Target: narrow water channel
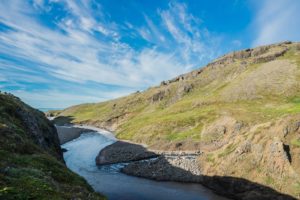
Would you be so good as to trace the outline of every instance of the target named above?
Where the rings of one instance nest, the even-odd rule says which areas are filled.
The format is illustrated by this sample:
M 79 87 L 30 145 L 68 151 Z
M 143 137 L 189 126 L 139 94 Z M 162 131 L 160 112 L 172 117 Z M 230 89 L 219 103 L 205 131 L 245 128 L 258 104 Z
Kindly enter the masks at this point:
M 64 153 L 64 158 L 67 165 L 71 170 L 85 178 L 95 191 L 100 192 L 109 198 L 109 200 L 225 200 L 225 198 L 218 196 L 199 184 L 195 184 L 172 182 L 160 182 L 126 175 L 119 172 L 120 166 L 118 165 L 114 165 L 102 167 L 96 166 L 95 159 L 100 150 L 106 146 L 116 141 L 113 138 L 105 136 L 105 134 L 101 134 L 101 130 L 97 132 L 85 133 L 80 135 L 80 137 L 62 145 L 68 151 Z

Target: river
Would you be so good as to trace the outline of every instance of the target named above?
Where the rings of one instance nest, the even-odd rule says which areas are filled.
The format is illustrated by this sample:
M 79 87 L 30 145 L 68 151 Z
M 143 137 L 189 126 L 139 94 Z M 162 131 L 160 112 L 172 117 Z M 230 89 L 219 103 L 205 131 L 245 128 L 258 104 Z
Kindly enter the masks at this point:
M 93 132 L 81 134 L 81 136 L 62 145 L 62 148 L 68 149 L 64 154 L 65 162 L 69 169 L 85 178 L 89 184 L 93 187 L 95 191 L 99 192 L 107 196 L 109 200 L 187 200 L 225 200 L 226 198 L 218 196 L 208 189 L 199 184 L 182 183 L 174 182 L 161 182 L 125 175 L 119 171 L 121 165 L 114 165 L 102 167 L 96 166 L 95 159 L 100 150 L 106 146 L 116 141 L 114 138 L 107 136 L 107 132 L 103 132 L 103 135 L 98 129 L 98 132 Z

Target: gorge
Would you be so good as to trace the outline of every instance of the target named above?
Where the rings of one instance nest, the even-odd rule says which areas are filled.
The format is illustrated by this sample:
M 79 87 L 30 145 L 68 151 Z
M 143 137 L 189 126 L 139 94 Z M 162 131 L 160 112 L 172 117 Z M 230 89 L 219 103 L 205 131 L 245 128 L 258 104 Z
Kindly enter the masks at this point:
M 243 199 L 269 198 L 276 199 L 283 199 L 282 195 L 288 194 L 284 198 L 299 198 L 299 130 L 300 62 L 300 44 L 287 41 L 280 43 L 230 53 L 221 57 L 201 68 L 167 81 L 163 81 L 160 85 L 121 98 L 99 103 L 90 103 L 74 106 L 61 111 L 47 113 L 56 117 L 53 123 L 62 124 L 85 124 L 113 131 L 118 139 L 132 142 L 155 152 L 163 151 L 180 152 L 201 152 L 194 161 L 178 162 L 165 157 L 148 163 L 138 162 L 127 165 L 122 171 L 129 174 L 159 180 L 166 180 L 199 182 L 232 198 Z M 190 180 L 184 176 L 172 176 L 176 171 L 174 167 L 184 168 L 199 175 Z M 193 163 L 192 168 L 186 162 Z M 168 171 L 175 172 L 169 175 Z

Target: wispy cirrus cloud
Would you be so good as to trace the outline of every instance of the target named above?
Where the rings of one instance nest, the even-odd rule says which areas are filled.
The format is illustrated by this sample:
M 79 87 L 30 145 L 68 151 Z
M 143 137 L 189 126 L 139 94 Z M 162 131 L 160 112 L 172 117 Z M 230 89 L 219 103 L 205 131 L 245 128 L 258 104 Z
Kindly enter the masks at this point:
M 138 29 L 139 34 L 146 40 L 154 45 L 154 46 L 162 48 L 167 51 L 172 53 L 174 57 L 180 58 L 179 61 L 182 67 L 189 71 L 192 68 L 199 67 L 203 64 L 221 54 L 220 47 L 222 38 L 210 32 L 204 25 L 202 20 L 189 13 L 187 5 L 172 2 L 168 4 L 168 9 L 157 9 L 158 18 L 154 22 L 146 16 L 144 16 L 146 23 L 146 25 Z
M 255 30 L 256 34 L 256 38 L 253 42 L 253 46 L 268 44 L 279 42 L 286 40 L 300 41 L 300 11 L 300 1 L 296 0 L 276 0 L 274 1 L 270 0 L 256 1 L 252 1 L 256 10 L 256 14 L 251 28 Z
M 220 53 L 218 50 L 219 38 L 211 34 L 202 24 L 201 20 L 189 14 L 187 5 L 174 2 L 169 4 L 167 9 L 158 9 L 155 23 L 144 13 L 144 26 L 134 26 L 129 23 L 112 21 L 100 3 L 88 0 L 76 1 L 36 0 L 31 3 L 24 1 L 0 1 L 0 24 L 6 28 L 0 29 L 0 68 L 5 76 L 4 88 L 26 99 L 34 106 L 49 107 L 49 102 L 56 102 L 56 107 L 62 107 L 85 101 L 95 101 L 108 99 L 129 93 L 153 85 L 205 63 Z M 131 39 L 143 40 L 148 44 L 136 49 L 131 43 L 123 41 L 124 35 L 130 35 Z M 70 90 L 76 90 L 79 95 L 74 96 Z M 93 91 L 84 92 L 93 84 Z M 41 86 L 36 89 L 31 83 Z M 57 96 L 64 101 L 57 102 Z M 15 87 L 10 87 L 11 83 L 15 83 Z M 34 92 L 40 95 L 31 94 Z
M 166 28 L 173 39 L 177 44 L 180 48 L 178 49 L 178 53 L 184 61 L 186 66 L 189 66 L 190 68 L 195 67 L 195 64 L 199 63 L 203 63 L 204 60 L 215 58 L 215 56 L 221 54 L 218 51 L 218 46 L 220 42 L 220 38 L 211 34 L 206 27 L 203 26 L 201 19 L 195 17 L 187 11 L 188 7 L 184 4 L 169 4 L 169 9 L 159 11 L 163 23 Z

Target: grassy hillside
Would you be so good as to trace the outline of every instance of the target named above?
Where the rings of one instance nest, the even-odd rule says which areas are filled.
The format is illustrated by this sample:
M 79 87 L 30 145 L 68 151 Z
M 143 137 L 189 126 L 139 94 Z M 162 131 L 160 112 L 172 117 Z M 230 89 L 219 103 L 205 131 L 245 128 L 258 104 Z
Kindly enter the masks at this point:
M 93 192 L 92 188 L 87 184 L 85 180 L 69 170 L 65 165 L 63 161 L 55 127 L 45 118 L 44 114 L 28 106 L 12 95 L 0 93 L 0 199 L 8 200 L 12 199 L 16 200 L 35 199 L 105 199 L 98 194 Z
M 223 57 L 203 68 L 178 77 L 173 80 L 164 82 L 159 86 L 151 88 L 143 92 L 138 92 L 125 97 L 101 103 L 80 105 L 69 108 L 61 112 L 60 116 L 69 116 L 72 122 L 93 124 L 97 126 L 108 128 L 114 131 L 120 139 L 126 139 L 146 143 L 150 145 L 182 142 L 188 140 L 197 142 L 213 139 L 205 137 L 201 134 L 206 126 L 222 116 L 230 116 L 247 124 L 255 124 L 259 122 L 265 122 L 289 114 L 294 114 L 300 112 L 300 67 L 299 44 L 284 44 L 262 47 L 252 50 L 247 50 L 230 54 Z
M 230 53 L 199 69 L 167 81 L 163 81 L 160 86 L 152 87 L 145 91 L 135 93 L 125 97 L 105 102 L 92 104 L 84 104 L 68 108 L 57 113 L 56 123 L 86 123 L 115 131 L 118 138 L 148 144 L 150 148 L 173 150 L 200 150 L 204 153 L 199 158 L 199 167 L 205 176 L 227 176 L 240 177 L 269 186 L 283 193 L 288 193 L 300 199 L 300 75 L 300 43 L 283 42 L 283 43 Z

